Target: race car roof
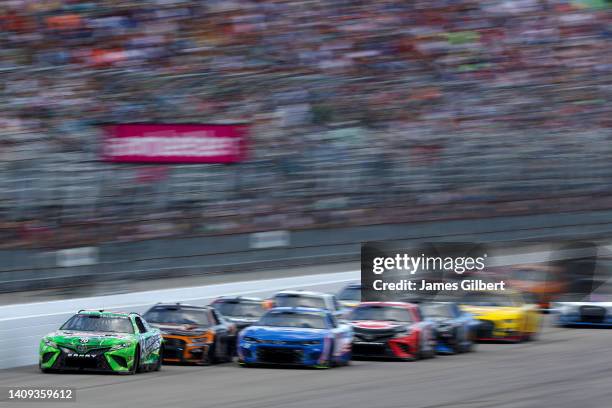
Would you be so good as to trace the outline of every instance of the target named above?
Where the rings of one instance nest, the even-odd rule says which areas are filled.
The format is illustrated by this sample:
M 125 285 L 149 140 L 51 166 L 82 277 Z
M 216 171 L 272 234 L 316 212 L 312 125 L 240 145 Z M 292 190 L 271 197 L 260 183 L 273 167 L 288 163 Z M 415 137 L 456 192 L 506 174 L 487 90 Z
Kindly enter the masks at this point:
M 413 304 L 405 302 L 377 302 L 373 301 L 371 302 L 362 302 L 357 306 L 383 306 L 394 307 L 413 308 L 417 308 L 417 306 Z
M 329 310 L 317 308 L 303 307 L 276 307 L 274 308 L 273 308 L 268 311 L 269 313 L 274 312 L 283 312 L 304 313 L 319 313 L 330 314 Z
M 263 302 L 263 299 L 255 297 L 233 296 L 223 296 L 214 300 L 213 303 L 230 302 Z
M 82 309 L 77 312 L 77 314 L 97 315 L 104 316 L 120 316 L 127 317 L 133 315 L 137 316 L 138 314 L 134 312 L 112 311 L 99 310 L 87 309 Z
M 207 310 L 210 308 L 207 306 L 203 306 L 187 304 L 179 303 L 157 303 L 159 304 L 155 304 L 152 308 L 156 308 L 158 307 L 163 308 L 184 309 L 196 309 Z
M 279 292 L 274 296 L 292 295 L 290 296 L 301 295 L 310 297 L 314 297 L 329 298 L 333 296 L 333 295 L 327 293 L 321 292 L 312 291 L 300 290 L 284 290 Z

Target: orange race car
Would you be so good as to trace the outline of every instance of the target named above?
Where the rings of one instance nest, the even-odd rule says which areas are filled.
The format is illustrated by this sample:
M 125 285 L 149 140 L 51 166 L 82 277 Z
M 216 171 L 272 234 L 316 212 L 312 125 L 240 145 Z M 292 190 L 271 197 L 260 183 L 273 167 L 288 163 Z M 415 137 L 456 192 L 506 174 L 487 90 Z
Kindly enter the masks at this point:
M 178 363 L 207 364 L 231 361 L 235 351 L 237 330 L 235 324 L 227 322 L 214 308 L 188 305 L 177 303 L 175 304 L 157 304 L 147 311 L 144 316 L 149 324 L 160 329 L 163 337 L 163 351 L 162 355 L 164 363 Z
M 549 309 L 550 302 L 560 294 L 565 292 L 567 285 L 563 279 L 559 268 L 548 265 L 527 264 L 523 265 L 516 265 L 510 269 L 509 274 L 508 284 L 523 293 L 523 297 L 532 298 L 530 300 L 544 310 Z

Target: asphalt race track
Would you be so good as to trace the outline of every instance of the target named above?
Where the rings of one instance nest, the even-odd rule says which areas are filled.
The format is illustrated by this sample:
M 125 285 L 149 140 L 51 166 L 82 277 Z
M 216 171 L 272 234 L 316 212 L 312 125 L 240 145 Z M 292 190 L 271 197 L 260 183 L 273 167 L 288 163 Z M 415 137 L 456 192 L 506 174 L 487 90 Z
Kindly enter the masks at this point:
M 243 368 L 234 363 L 206 367 L 164 366 L 160 372 L 129 376 L 78 374 L 41 374 L 35 366 L 0 370 L 0 387 L 70 386 L 76 388 L 77 403 L 26 402 L 0 402 L 0 406 L 15 407 L 33 406 L 96 407 L 122 406 L 142 407 L 289 408 L 313 407 L 390 408 L 464 408 L 489 407 L 512 408 L 526 407 L 585 408 L 612 408 L 612 330 L 590 329 L 567 329 L 552 327 L 547 323 L 539 341 L 519 344 L 479 344 L 475 353 L 453 356 L 439 356 L 435 359 L 411 362 L 354 361 L 350 366 L 326 370 L 267 368 Z

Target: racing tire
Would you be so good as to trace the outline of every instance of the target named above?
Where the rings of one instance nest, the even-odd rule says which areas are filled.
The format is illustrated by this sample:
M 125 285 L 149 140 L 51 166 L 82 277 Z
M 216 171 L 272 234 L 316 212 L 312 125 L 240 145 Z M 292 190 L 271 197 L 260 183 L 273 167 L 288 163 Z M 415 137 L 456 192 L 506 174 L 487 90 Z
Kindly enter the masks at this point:
M 525 342 L 530 342 L 538 340 L 538 336 L 539 332 L 530 332 L 525 334 L 524 339 Z
M 352 352 L 348 352 L 348 355 L 345 354 L 340 357 L 340 361 L 339 361 L 333 365 L 335 366 L 342 367 L 349 366 L 352 358 Z
M 233 362 L 233 352 L 232 343 L 231 341 L 227 341 L 225 345 L 225 353 L 223 361 L 224 362 L 226 363 Z
M 539 319 L 539 320 L 536 331 L 534 332 L 532 332 L 528 335 L 530 336 L 529 341 L 536 341 L 538 340 L 540 335 L 542 332 L 544 325 L 544 319 Z
M 463 340 L 457 338 L 457 340 L 455 348 L 457 353 L 467 353 L 472 351 L 474 344 L 474 343 L 470 338 L 470 336 L 466 335 L 465 335 Z
M 423 353 L 423 349 L 421 339 L 421 338 L 419 335 L 418 342 L 418 350 L 414 355 L 414 357 L 410 360 L 415 361 L 417 361 L 422 359 L 424 358 Z
M 217 341 L 218 343 L 218 339 L 215 335 L 215 340 L 213 344 L 209 349 L 207 361 L 202 364 L 218 364 L 222 361 L 217 357 L 216 352 L 218 346 Z
M 423 344 L 422 346 L 421 344 L 422 358 L 426 359 L 430 359 L 435 358 L 437 354 L 435 348 L 435 343 L 431 342 L 429 351 L 425 352 L 422 349 Z
M 211 349 L 209 353 L 209 360 L 211 364 L 218 364 L 230 362 L 232 361 L 231 348 L 230 343 L 227 341 L 224 347 L 223 354 L 220 358 L 216 354 L 217 347 L 219 347 L 218 340 L 216 340 Z
M 335 366 L 336 364 L 333 359 L 333 352 L 335 345 L 333 341 L 332 340 L 330 348 L 326 361 L 322 364 L 318 364 L 314 366 L 314 368 L 321 369 L 327 369 Z
M 140 361 L 140 348 L 141 347 L 137 346 L 135 352 L 134 358 L 134 362 L 131 368 L 128 372 L 127 374 L 132 375 L 136 374 L 141 372 Z
M 351 363 L 352 357 L 352 353 L 350 352 L 349 351 L 346 361 L 345 360 L 342 364 L 342 366 L 349 366 Z
M 159 355 L 157 361 L 154 363 L 152 368 L 151 371 L 160 371 L 161 369 L 163 357 L 163 347 L 160 347 L 159 351 Z

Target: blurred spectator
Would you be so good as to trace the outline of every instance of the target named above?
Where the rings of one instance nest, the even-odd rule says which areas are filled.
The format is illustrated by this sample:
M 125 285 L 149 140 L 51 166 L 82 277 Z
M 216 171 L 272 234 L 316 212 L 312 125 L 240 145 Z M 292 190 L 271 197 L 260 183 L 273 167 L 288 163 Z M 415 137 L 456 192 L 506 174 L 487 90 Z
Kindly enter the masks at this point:
M 612 167 L 610 160 L 611 4 L 603 0 L 431 0 L 425 1 L 299 0 L 5 0 L 0 3 L 0 113 L 0 224 L 4 246 L 71 245 L 115 239 L 125 240 L 192 234 L 420 220 L 610 207 Z M 252 124 L 250 158 L 244 164 L 152 167 L 99 163 L 99 123 L 135 121 L 184 122 L 246 121 Z

